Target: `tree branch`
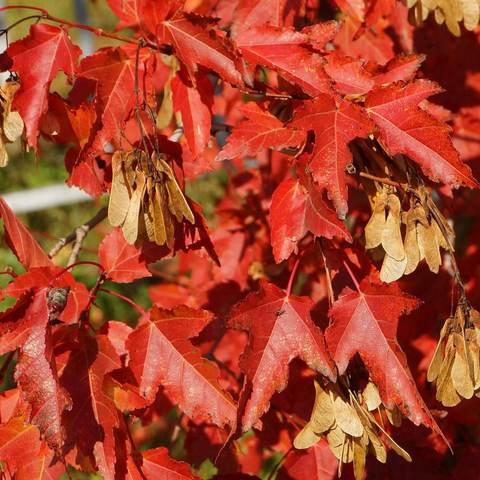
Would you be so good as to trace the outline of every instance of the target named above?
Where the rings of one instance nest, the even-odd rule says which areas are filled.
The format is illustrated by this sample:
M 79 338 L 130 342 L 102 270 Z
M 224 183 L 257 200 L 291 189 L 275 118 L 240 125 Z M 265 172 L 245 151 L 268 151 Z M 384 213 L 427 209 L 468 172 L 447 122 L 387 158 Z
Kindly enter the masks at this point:
M 89 231 L 92 229 L 107 217 L 108 211 L 106 207 L 102 207 L 94 217 L 84 224 L 78 227 L 66 237 L 59 240 L 50 251 L 48 255 L 51 258 L 58 254 L 61 249 L 70 243 L 75 241 L 75 244 L 72 250 L 68 264 L 76 263 L 75 262 L 84 240 Z

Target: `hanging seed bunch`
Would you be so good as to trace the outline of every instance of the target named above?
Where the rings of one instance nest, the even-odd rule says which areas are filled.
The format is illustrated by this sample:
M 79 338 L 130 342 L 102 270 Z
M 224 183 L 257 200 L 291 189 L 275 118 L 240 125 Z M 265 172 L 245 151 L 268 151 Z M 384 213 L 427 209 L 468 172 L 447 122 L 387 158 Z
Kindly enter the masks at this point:
M 175 226 L 186 220 L 194 225 L 194 216 L 177 182 L 171 167 L 162 156 L 154 152 L 150 158 L 144 151 L 133 150 L 128 152 L 120 151 L 115 152 L 112 158 L 112 170 L 113 174 L 108 213 L 108 217 L 112 226 L 121 226 L 127 243 L 133 244 L 138 240 L 149 240 L 161 246 L 166 244 L 169 248 L 173 247 L 175 236 Z
M 371 249 L 381 246 L 385 252 L 380 274 L 380 278 L 388 283 L 396 280 L 415 271 L 418 265 L 422 260 L 426 261 L 430 270 L 434 273 L 438 273 L 442 260 L 440 248 L 453 252 L 452 242 L 453 232 L 441 213 L 430 198 L 424 187 L 409 190 L 407 202 L 408 209 L 402 211 L 402 205 L 398 194 L 394 187 L 387 185 L 382 185 L 373 199 L 373 209 L 371 217 L 365 229 L 366 248 Z
M 410 19 L 414 24 L 419 25 L 425 20 L 431 12 L 433 12 L 435 20 L 440 25 L 445 23 L 450 32 L 459 37 L 461 33 L 460 24 L 462 21 L 467 30 L 474 30 L 479 23 L 480 15 L 480 0 L 407 0 L 407 5 L 410 9 Z
M 20 87 L 19 81 L 14 79 L 9 79 L 0 86 L 0 148 L 0 167 L 5 167 L 8 163 L 8 154 L 5 146 L 6 144 L 15 142 L 21 135 L 23 131 L 24 125 L 23 121 L 19 113 L 11 110 L 12 104 L 15 94 Z
M 456 406 L 460 402 L 462 397 L 468 399 L 475 395 L 480 397 L 480 313 L 469 306 L 462 298 L 456 309 L 454 316 L 447 319 L 444 324 L 440 334 L 440 338 L 428 370 L 427 377 L 428 381 L 436 383 L 436 398 L 446 407 Z
M 397 408 L 389 411 L 382 404 L 377 388 L 371 381 L 361 393 L 355 394 L 350 391 L 347 398 L 336 384 L 328 384 L 325 388 L 315 381 L 316 397 L 310 420 L 294 439 L 294 446 L 299 449 L 306 449 L 318 442 L 325 435 L 330 448 L 339 461 L 339 475 L 341 475 L 342 465 L 353 462 L 354 473 L 356 480 L 364 479 L 364 475 L 367 453 L 372 453 L 380 463 L 385 463 L 387 456 L 387 447 L 392 449 L 406 460 L 412 462 L 410 455 L 398 445 L 382 426 L 384 413 L 393 426 L 399 426 L 401 422 L 401 415 Z M 377 412 L 380 418 L 380 423 L 373 413 Z

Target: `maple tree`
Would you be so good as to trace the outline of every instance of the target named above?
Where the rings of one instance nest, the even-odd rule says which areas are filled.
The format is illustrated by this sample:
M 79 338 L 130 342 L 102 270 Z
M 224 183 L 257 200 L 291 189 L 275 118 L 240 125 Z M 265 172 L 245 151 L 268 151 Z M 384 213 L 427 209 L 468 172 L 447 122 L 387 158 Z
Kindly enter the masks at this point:
M 479 205 L 480 73 L 480 2 L 455 0 L 105 0 L 118 22 L 115 32 L 68 21 L 34 5 L 3 7 L 26 15 L 1 32 L 7 37 L 22 22 L 30 23 L 28 35 L 9 44 L 0 57 L 0 67 L 8 78 L 0 87 L 0 167 L 16 169 L 8 144 L 19 140 L 41 163 L 45 144 L 64 145 L 67 185 L 78 187 L 105 206 L 57 242 L 38 237 L 0 198 L 3 238 L 23 269 L 7 266 L 2 273 L 10 279 L 0 298 L 15 301 L 0 313 L 1 392 L 0 397 L 0 477 L 7 479 L 60 479 L 85 474 L 108 480 L 219 478 L 310 479 L 356 478 L 477 478 L 480 387 Z M 101 293 L 133 309 L 135 321 L 107 316 L 94 320 Z M 86 56 L 70 36 L 79 28 L 104 39 L 103 47 Z M 211 204 L 191 190 L 206 178 L 222 191 Z M 118 284 L 148 291 L 148 301 L 141 304 L 118 290 Z M 87 266 L 96 269 L 94 284 L 84 282 L 78 272 Z M 94 228 L 102 237 L 93 251 L 83 244 Z M 58 92 L 60 74 L 65 86 Z

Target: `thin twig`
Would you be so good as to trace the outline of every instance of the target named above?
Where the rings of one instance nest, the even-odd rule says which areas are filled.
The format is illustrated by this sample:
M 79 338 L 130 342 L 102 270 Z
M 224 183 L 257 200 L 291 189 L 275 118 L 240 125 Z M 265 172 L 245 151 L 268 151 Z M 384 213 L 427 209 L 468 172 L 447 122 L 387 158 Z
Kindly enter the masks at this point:
M 394 187 L 399 188 L 406 190 L 410 189 L 409 188 L 407 184 L 403 184 L 389 179 L 380 177 L 364 172 L 359 172 L 358 175 L 365 178 L 389 185 Z
M 90 230 L 92 229 L 107 217 L 108 211 L 106 207 L 101 208 L 95 216 L 84 224 L 77 228 L 71 233 L 66 237 L 59 240 L 50 251 L 48 255 L 51 258 L 58 254 L 61 249 L 70 243 L 75 241 L 77 244 L 80 229 L 84 233 L 80 243 L 79 250 L 81 247 L 81 243 Z M 76 258 L 73 261 L 69 260 L 69 265 L 75 262 Z M 73 258 L 71 254 L 70 259 Z M 76 255 L 78 256 L 78 251 Z M 73 249 L 72 252 L 73 255 Z
M 105 31 L 103 29 L 90 26 L 69 21 L 49 14 L 48 11 L 40 7 L 21 5 L 11 5 L 0 8 L 0 12 L 8 10 L 28 9 L 40 12 L 41 19 L 47 20 L 74 28 L 85 30 L 90 32 L 97 36 L 117 40 L 122 42 L 136 45 L 140 45 L 142 44 L 148 47 L 159 51 L 168 55 L 172 55 L 172 48 L 168 45 L 163 44 L 159 45 L 149 41 L 146 41 L 111 32 Z

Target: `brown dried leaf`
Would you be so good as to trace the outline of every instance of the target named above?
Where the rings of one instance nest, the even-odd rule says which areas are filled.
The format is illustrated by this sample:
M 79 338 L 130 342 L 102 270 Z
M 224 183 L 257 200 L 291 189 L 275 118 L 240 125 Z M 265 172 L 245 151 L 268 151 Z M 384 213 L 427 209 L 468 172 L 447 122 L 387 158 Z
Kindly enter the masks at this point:
M 321 439 L 321 435 L 317 435 L 312 429 L 310 423 L 307 423 L 303 429 L 299 432 L 295 438 L 293 443 L 295 448 L 300 449 L 306 449 L 314 445 Z

